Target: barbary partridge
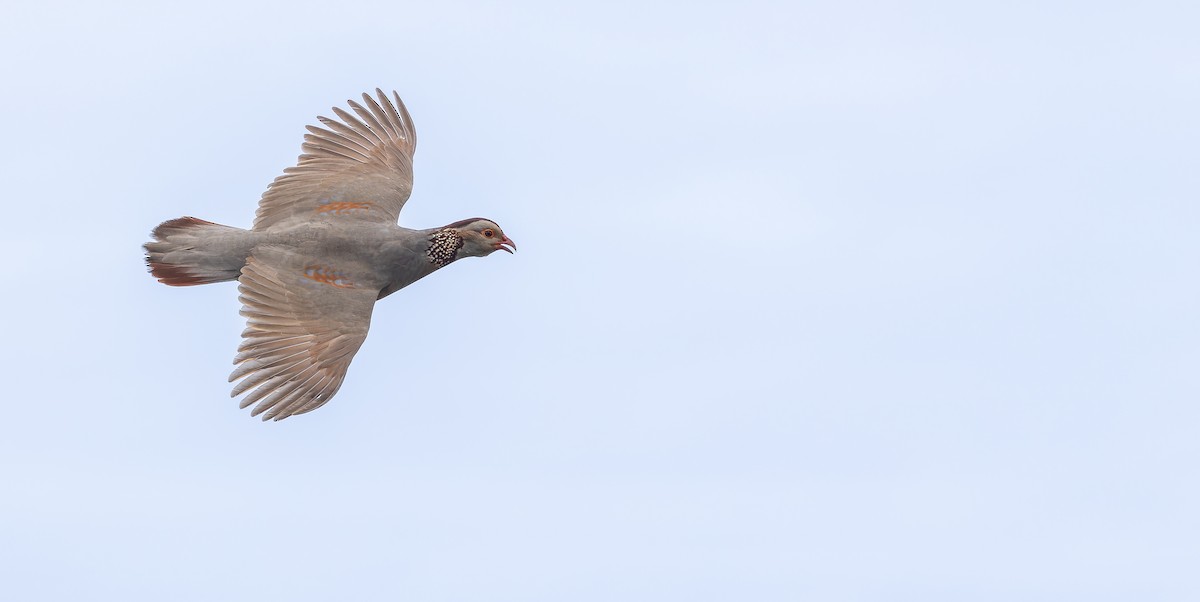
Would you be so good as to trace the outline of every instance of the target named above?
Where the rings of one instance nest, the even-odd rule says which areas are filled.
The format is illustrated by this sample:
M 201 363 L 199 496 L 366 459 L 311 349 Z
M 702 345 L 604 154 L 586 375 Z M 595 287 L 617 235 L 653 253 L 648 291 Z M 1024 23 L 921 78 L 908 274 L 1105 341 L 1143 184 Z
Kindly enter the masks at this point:
M 500 249 L 512 253 L 516 246 L 495 222 L 481 218 L 466 219 L 437 228 L 414 230 L 398 226 L 397 218 L 413 187 L 412 169 L 416 138 L 413 122 L 398 95 L 393 91 L 394 103 L 378 88 L 375 99 L 364 93 L 362 103 L 347 101 L 354 113 L 334 107 L 338 120 L 317 117 L 325 127 L 308 126 L 298 163 L 276 178 L 262 195 L 252 229 L 246 230 L 187 217 L 166 221 L 152 231 L 153 241 L 144 245 L 151 274 L 164 284 L 183 287 L 238 279 L 242 314 L 248 321 L 229 382 L 238 381 L 230 396 L 245 394 L 240 407 L 254 406 L 251 415 L 277 420 L 316 409 L 331 399 L 341 386 L 352 358 L 366 338 L 374 302 L 463 257 L 484 257 Z

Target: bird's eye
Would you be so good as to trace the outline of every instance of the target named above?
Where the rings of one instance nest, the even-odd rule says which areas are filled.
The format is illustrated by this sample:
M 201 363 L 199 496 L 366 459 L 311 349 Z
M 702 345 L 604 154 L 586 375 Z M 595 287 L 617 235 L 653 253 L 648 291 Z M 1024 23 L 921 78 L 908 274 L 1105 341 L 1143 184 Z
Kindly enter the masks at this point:
M 487 238 L 492 238 L 495 234 L 494 230 L 490 229 L 484 229 L 482 232 L 483 236 Z

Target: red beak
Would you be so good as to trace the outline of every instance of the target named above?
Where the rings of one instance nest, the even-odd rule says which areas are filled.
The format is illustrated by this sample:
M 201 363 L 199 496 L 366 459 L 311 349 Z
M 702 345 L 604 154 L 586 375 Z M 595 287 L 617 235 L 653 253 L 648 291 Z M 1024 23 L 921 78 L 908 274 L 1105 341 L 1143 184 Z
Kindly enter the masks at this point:
M 510 239 L 506 235 L 502 240 L 496 243 L 495 245 L 498 250 L 503 250 L 511 254 L 515 251 L 516 247 L 515 243 Z M 510 250 L 509 246 L 513 247 Z

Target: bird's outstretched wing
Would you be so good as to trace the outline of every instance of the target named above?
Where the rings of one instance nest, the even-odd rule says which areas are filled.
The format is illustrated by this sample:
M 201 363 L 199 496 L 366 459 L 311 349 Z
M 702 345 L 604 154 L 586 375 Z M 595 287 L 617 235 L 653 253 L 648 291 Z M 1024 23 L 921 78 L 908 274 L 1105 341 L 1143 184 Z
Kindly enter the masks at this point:
M 393 91 L 394 105 L 380 89 L 376 89 L 377 99 L 363 93 L 363 104 L 351 100 L 347 102 L 357 116 L 335 106 L 332 110 L 342 121 L 317 117 L 326 127 L 309 126 L 297 165 L 284 170 L 284 174 L 275 179 L 261 198 L 253 226 L 256 231 L 285 227 L 293 222 L 332 219 L 354 219 L 395 223 L 413 188 L 412 161 L 416 143 L 416 134 L 411 118 L 398 95 Z
M 377 287 L 359 285 L 355 280 L 367 277 L 349 266 L 328 265 L 296 253 L 272 247 L 259 247 L 248 259 L 239 279 L 239 296 L 248 325 L 234 362 L 238 366 L 230 376 L 230 382 L 241 379 L 231 392 L 232 397 L 248 392 L 241 402 L 241 408 L 257 403 L 251 415 L 265 414 L 263 420 L 284 418 L 313 410 L 327 402 L 340 388 L 351 360 L 366 338 L 373 307 L 379 292 Z

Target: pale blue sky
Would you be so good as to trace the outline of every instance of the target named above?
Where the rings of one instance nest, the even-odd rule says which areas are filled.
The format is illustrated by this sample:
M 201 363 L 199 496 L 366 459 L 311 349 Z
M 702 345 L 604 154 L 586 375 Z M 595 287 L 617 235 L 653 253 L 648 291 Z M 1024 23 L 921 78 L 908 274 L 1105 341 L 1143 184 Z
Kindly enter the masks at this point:
M 8 392 L 0 432 L 0 597 L 7 600 L 832 601 L 1199 600 L 1199 376 L 1200 9 L 1187 2 L 436 3 L 284 3 L 9 5 L 0 24 L 4 176 Z M 227 376 L 242 327 L 234 284 L 174 290 L 146 275 L 139 246 L 156 223 L 185 214 L 247 228 L 265 184 L 294 162 L 306 123 L 374 86 L 400 91 L 417 123 L 416 189 L 400 223 L 425 228 L 477 215 L 496 219 L 520 246 L 519 253 L 460 263 L 385 300 L 337 399 L 315 413 L 264 425 L 228 400 Z

